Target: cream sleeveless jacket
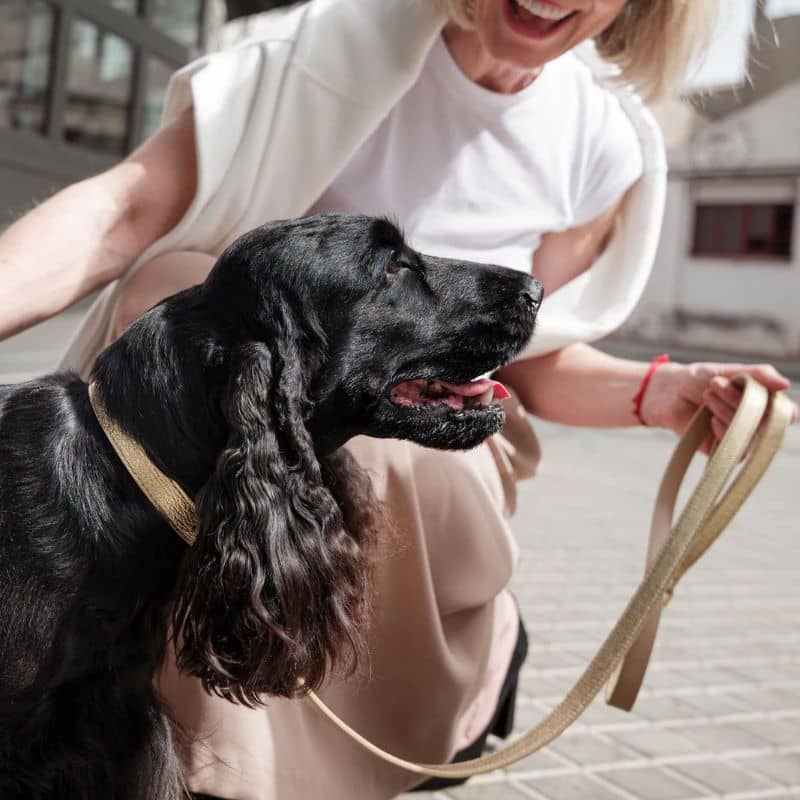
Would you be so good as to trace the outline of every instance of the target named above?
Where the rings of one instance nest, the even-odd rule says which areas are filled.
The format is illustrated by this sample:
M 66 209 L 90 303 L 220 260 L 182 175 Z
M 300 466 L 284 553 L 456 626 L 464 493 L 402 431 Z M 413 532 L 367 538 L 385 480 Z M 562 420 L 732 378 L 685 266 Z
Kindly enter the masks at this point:
M 316 0 L 272 16 L 254 38 L 191 63 L 173 76 L 167 95 L 163 122 L 168 123 L 188 107 L 194 106 L 199 186 L 188 210 L 175 229 L 144 251 L 124 277 L 107 287 L 92 307 L 68 349 L 61 366 L 86 375 L 107 339 L 111 313 L 121 289 L 143 263 L 170 250 L 194 250 L 217 255 L 238 235 L 269 220 L 300 216 L 308 210 L 416 79 L 445 21 L 438 3 L 428 0 Z M 620 325 L 636 305 L 650 273 L 659 236 L 665 192 L 666 162 L 658 125 L 631 89 L 615 85 L 612 68 L 587 54 L 598 80 L 618 95 L 639 136 L 645 169 L 621 215 L 608 249 L 592 268 L 548 297 L 539 317 L 536 335 L 523 355 L 545 354 L 573 342 L 597 340 Z

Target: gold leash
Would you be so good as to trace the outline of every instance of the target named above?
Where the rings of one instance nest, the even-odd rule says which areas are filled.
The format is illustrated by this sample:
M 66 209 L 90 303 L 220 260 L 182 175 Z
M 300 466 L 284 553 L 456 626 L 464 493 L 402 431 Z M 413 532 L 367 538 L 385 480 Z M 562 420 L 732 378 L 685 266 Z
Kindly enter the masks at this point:
M 536 752 L 554 740 L 579 717 L 608 683 L 607 703 L 629 710 L 636 698 L 648 664 L 662 610 L 671 597 L 680 578 L 718 538 L 763 475 L 779 449 L 792 418 L 792 406 L 782 393 L 769 394 L 761 384 L 744 375 L 733 380 L 744 392 L 729 429 L 708 460 L 703 474 L 675 525 L 671 526 L 678 492 L 692 458 L 711 430 L 711 413 L 705 408 L 699 409 L 682 436 L 662 478 L 652 519 L 646 574 L 619 619 L 580 678 L 558 706 L 533 729 L 503 749 L 469 761 L 446 764 L 423 764 L 409 761 L 386 752 L 356 732 L 329 709 L 313 691 L 306 696 L 337 728 L 377 757 L 400 768 L 423 776 L 459 779 L 504 768 Z M 141 447 L 127 436 L 106 414 L 94 383 L 89 394 L 98 420 L 119 456 L 143 492 L 181 537 L 192 545 L 196 535 L 196 513 L 193 502 L 176 483 L 161 473 L 149 460 Z M 745 458 L 739 473 L 725 490 L 737 466 Z M 752 446 L 763 420 L 761 439 Z
M 398 767 L 423 776 L 459 779 L 504 768 L 544 748 L 574 723 L 610 680 L 609 703 L 629 710 L 639 690 L 653 644 L 661 609 L 668 601 L 680 577 L 718 537 L 765 472 L 781 444 L 792 415 L 791 403 L 781 394 L 769 396 L 765 388 L 749 377 L 740 376 L 734 380 L 745 392 L 727 433 L 708 461 L 704 473 L 674 528 L 671 524 L 677 493 L 693 456 L 710 431 L 711 415 L 705 407 L 697 412 L 680 441 L 664 475 L 655 505 L 646 575 L 622 615 L 582 675 L 560 704 L 532 730 L 499 751 L 468 761 L 446 764 L 422 764 L 402 759 L 380 749 L 341 721 L 312 691 L 307 696 L 334 725 L 375 756 Z M 719 498 L 734 471 L 752 443 L 766 410 L 765 426 L 762 437 L 725 494 Z

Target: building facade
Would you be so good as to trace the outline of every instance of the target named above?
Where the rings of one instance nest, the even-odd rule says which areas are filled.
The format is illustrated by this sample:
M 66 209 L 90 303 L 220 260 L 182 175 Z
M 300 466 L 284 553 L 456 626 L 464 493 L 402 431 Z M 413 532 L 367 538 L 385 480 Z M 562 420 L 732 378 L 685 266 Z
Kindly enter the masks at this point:
M 749 82 L 741 87 L 728 87 L 693 99 L 694 112 L 669 152 L 670 173 L 664 227 L 653 275 L 637 311 L 615 338 L 648 343 L 659 347 L 680 346 L 754 357 L 762 356 L 789 361 L 800 369 L 800 15 L 771 22 L 760 16 L 756 24 Z
M 156 127 L 169 75 L 203 49 L 212 13 L 212 0 L 4 0 L 0 5 L 0 228 L 58 188 L 109 167 L 130 151 Z

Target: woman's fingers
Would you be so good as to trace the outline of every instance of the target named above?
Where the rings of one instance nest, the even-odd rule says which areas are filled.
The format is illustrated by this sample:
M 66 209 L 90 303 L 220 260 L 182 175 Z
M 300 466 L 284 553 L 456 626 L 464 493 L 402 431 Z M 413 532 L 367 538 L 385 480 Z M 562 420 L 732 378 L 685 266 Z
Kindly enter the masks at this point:
M 742 396 L 742 390 L 728 378 L 720 376 L 715 376 L 709 383 L 707 390 L 731 408 L 735 410 L 738 406 Z
M 717 394 L 709 390 L 704 393 L 703 399 L 705 404 L 713 414 L 714 420 L 719 422 L 726 427 L 729 425 L 734 415 L 736 406 L 730 404 L 724 400 Z
M 708 366 L 713 376 L 707 379 L 707 384 L 702 393 L 702 402 L 711 412 L 711 432 L 701 448 L 702 452 L 709 453 L 714 443 L 724 437 L 741 401 L 743 391 L 730 380 L 738 374 L 748 374 L 771 391 L 782 391 L 790 386 L 790 382 L 773 367 L 765 364 L 758 365 L 716 364 Z M 800 418 L 800 408 L 793 401 L 792 406 L 793 422 Z M 763 434 L 764 425 L 763 421 L 748 451 L 748 453 Z
M 789 380 L 770 364 L 755 364 L 751 365 L 735 364 L 715 364 L 714 368 L 718 376 L 725 378 L 731 378 L 739 374 L 747 374 L 762 384 L 770 391 L 781 391 L 787 389 L 791 385 Z
M 716 417 L 712 417 L 711 425 L 714 436 L 717 440 L 721 439 L 727 431 L 728 426 L 724 424 Z
M 678 379 L 676 394 L 665 425 L 678 433 L 682 432 L 698 406 L 705 405 L 711 412 L 714 421 L 709 441 L 715 441 L 723 436 L 740 404 L 744 391 L 731 381 L 737 375 L 746 374 L 765 386 L 770 392 L 783 391 L 791 386 L 790 381 L 769 364 L 758 364 L 754 365 L 713 363 L 702 362 L 688 365 L 671 373 L 664 368 L 655 374 Z M 800 407 L 792 401 L 793 422 L 800 418 Z M 707 452 L 707 441 L 702 449 Z
M 712 433 L 709 438 L 715 443 L 723 438 L 727 432 L 729 426 L 722 419 L 716 416 L 712 416 L 711 425 Z M 745 452 L 742 456 L 742 460 L 749 457 L 763 436 L 765 428 L 765 424 L 763 420 Z M 709 453 L 708 438 L 703 447 L 703 452 Z
M 737 408 L 744 392 L 728 378 L 718 375 L 711 379 L 703 397 L 704 403 L 714 410 L 718 405 L 713 408 L 706 400 L 712 396 L 729 407 L 734 413 Z M 792 422 L 797 422 L 800 417 L 800 407 L 795 401 L 790 401 L 792 409 Z M 783 391 L 779 388 L 774 389 L 767 385 L 769 391 Z M 781 381 L 785 381 L 784 377 L 776 373 Z M 773 370 L 773 368 L 768 366 L 764 369 Z M 778 385 L 777 379 L 774 385 Z

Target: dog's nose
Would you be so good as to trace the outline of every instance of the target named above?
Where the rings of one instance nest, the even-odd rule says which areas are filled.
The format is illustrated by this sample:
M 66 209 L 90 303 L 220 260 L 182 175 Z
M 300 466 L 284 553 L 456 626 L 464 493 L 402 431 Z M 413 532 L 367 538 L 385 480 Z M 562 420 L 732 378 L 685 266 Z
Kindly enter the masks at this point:
M 538 281 L 534 279 L 530 287 L 522 293 L 522 298 L 525 303 L 533 313 L 538 312 L 544 293 L 543 285 Z

